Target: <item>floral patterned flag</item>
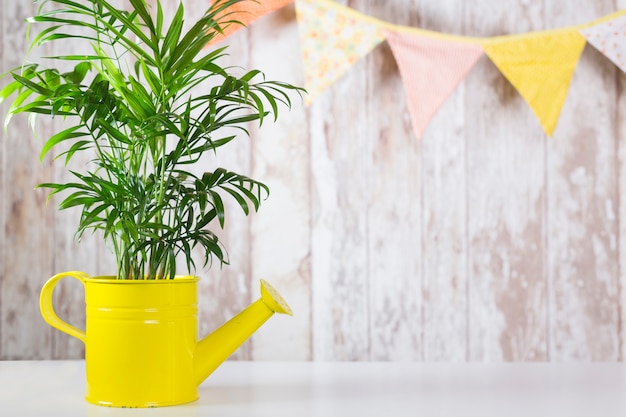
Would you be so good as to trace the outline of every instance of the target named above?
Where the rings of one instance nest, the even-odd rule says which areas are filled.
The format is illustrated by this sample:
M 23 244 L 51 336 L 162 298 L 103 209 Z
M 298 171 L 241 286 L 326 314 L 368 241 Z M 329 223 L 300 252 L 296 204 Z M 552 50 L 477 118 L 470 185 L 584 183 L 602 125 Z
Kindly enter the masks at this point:
M 619 16 L 617 18 L 603 22 L 593 26 L 580 30 L 580 33 L 585 37 L 588 42 L 602 53 L 623 71 L 626 72 L 626 16 Z
M 458 42 L 442 38 L 422 36 L 411 32 L 399 32 L 389 31 L 386 36 L 399 68 L 401 77 L 404 83 L 413 125 L 417 137 L 421 137 L 426 127 L 439 108 L 469 72 L 484 52 L 481 45 L 470 42 Z
M 534 112 L 547 135 L 551 136 L 554 131 L 571 82 L 574 71 L 586 42 L 582 35 L 575 30 L 560 30 L 540 33 L 492 38 L 485 41 L 484 45 L 486 53 L 503 74 L 518 91 Z
M 265 0 L 255 1 L 251 0 L 237 3 L 227 9 L 224 14 L 227 15 L 227 20 L 232 20 L 240 22 L 244 25 L 248 25 L 257 19 L 271 12 L 293 3 L 295 0 Z M 240 29 L 245 27 L 239 24 L 231 24 L 223 29 L 223 34 L 219 34 L 210 41 L 209 45 L 216 43 Z
M 296 0 L 296 11 L 298 20 L 305 77 L 305 87 L 308 92 L 305 100 L 308 105 L 338 79 L 360 58 L 366 55 L 376 46 L 384 40 L 384 30 L 372 19 L 367 19 L 347 8 L 328 1 L 318 0 Z

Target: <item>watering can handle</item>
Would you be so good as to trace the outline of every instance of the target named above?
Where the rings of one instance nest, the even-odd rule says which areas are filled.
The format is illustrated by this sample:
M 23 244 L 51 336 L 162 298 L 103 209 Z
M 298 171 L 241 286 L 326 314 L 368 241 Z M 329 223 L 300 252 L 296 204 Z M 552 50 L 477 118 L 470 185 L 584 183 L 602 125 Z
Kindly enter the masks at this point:
M 48 324 L 80 340 L 84 343 L 86 342 L 86 336 L 85 332 L 67 323 L 60 319 L 54 310 L 52 300 L 53 292 L 56 285 L 62 278 L 70 277 L 80 281 L 84 286 L 85 280 L 89 276 L 83 272 L 75 271 L 70 271 L 57 274 L 50 278 L 44 285 L 40 294 L 40 310 L 43 318 Z

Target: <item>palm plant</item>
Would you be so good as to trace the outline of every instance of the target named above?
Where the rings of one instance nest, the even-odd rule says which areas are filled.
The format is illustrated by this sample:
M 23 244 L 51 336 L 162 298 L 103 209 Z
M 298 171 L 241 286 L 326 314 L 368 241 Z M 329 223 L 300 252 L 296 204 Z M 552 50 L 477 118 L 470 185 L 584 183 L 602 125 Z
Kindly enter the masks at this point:
M 175 277 L 177 256 L 182 255 L 189 270 L 195 270 L 192 248 L 199 247 L 205 252 L 204 266 L 216 258 L 221 263 L 228 263 L 225 250 L 210 226 L 224 227 L 225 215 L 224 196 L 231 196 L 245 213 L 256 210 L 269 193 L 268 187 L 261 182 L 222 168 L 199 175 L 192 173 L 191 168 L 206 152 L 212 152 L 236 138 L 231 128 L 226 135 L 223 128 L 234 127 L 247 134 L 247 122 L 256 121 L 260 124 L 268 117 L 277 119 L 279 105 L 291 106 L 290 93 L 302 93 L 302 89 L 281 81 L 266 81 L 260 71 L 252 70 L 239 77 L 232 75 L 217 62 L 225 53 L 226 47 L 208 51 L 206 46 L 225 25 L 238 23 L 229 19 L 228 8 L 241 0 L 215 0 L 201 17 L 186 32 L 183 26 L 185 12 L 181 2 L 169 24 L 165 22 L 161 0 L 156 0 L 152 10 L 144 0 L 130 0 L 130 11 L 120 10 L 105 0 L 34 0 L 40 4 L 37 14 L 28 21 L 45 27 L 32 40 L 30 49 L 52 42 L 58 43 L 77 40 L 90 46 L 92 53 L 87 55 L 72 54 L 49 57 L 52 62 L 73 67 L 69 72 L 30 62 L 10 72 L 11 82 L 0 91 L 0 101 L 13 98 L 7 114 L 7 123 L 15 113 L 67 118 L 71 126 L 46 139 L 40 155 L 42 159 L 63 143 L 64 147 L 53 156 L 65 158 L 66 165 L 77 153 L 88 151 L 94 155 L 93 163 L 80 172 L 71 169 L 72 182 L 39 184 L 55 194 L 64 193 L 58 208 L 82 207 L 77 232 L 78 238 L 87 230 L 100 230 L 115 254 L 119 279 L 162 279 Z

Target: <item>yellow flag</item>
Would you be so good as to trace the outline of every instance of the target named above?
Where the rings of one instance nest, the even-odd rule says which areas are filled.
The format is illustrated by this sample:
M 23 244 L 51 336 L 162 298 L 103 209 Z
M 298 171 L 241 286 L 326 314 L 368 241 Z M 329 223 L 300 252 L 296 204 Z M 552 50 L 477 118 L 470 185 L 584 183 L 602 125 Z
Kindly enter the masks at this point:
M 502 73 L 518 91 L 534 112 L 547 135 L 551 136 L 554 131 L 571 82 L 574 71 L 586 42 L 585 38 L 575 30 L 564 30 L 524 35 L 507 36 L 489 39 L 484 44 L 485 52 Z

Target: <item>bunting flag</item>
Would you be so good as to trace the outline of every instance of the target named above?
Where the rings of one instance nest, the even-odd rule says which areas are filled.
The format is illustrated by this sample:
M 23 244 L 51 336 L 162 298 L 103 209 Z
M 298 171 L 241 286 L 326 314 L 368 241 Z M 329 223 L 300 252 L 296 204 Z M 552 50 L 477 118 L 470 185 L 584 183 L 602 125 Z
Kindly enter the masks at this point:
M 575 30 L 563 30 L 561 31 L 552 31 L 530 35 L 508 36 L 493 39 L 485 43 L 485 52 L 503 74 L 518 91 L 534 112 L 547 135 L 551 136 L 555 128 L 570 85 L 573 74 L 585 44 L 585 38 Z
M 309 92 L 304 101 L 308 105 L 381 42 L 387 39 L 397 62 L 406 91 L 413 126 L 418 137 L 422 135 L 427 125 L 438 109 L 470 71 L 482 54 L 486 53 L 496 66 L 517 90 L 533 111 L 547 135 L 551 136 L 554 132 L 576 67 L 586 42 L 590 43 L 626 73 L 626 10 L 622 10 L 582 25 L 540 32 L 490 38 L 476 38 L 451 35 L 415 28 L 396 25 L 370 17 L 330 0 L 295 0 L 304 71 L 305 87 Z M 247 24 L 263 15 L 294 2 L 294 0 L 251 0 L 228 10 L 233 20 L 239 20 Z M 237 29 L 237 25 L 231 25 L 226 31 L 225 36 Z
M 244 25 L 233 23 L 223 28 L 223 33 L 214 37 L 208 45 L 214 44 L 265 15 L 293 3 L 295 0 L 261 0 L 257 1 L 252 0 L 248 1 L 243 1 L 235 4 L 224 11 L 224 16 L 229 20 L 238 21 Z
M 581 30 L 580 33 L 585 37 L 587 41 L 609 59 L 624 72 L 626 72 L 626 16 L 621 16 Z
M 417 137 L 421 137 L 424 130 L 436 112 L 458 85 L 462 81 L 484 52 L 482 46 L 473 43 L 461 42 L 455 42 L 408 33 L 388 31 L 387 39 L 397 62 L 402 79 L 404 83 L 413 125 Z
M 367 19 L 357 19 L 349 9 L 329 6 L 327 2 L 322 2 L 315 0 L 296 0 L 296 11 L 298 22 L 305 76 L 305 87 L 308 92 L 305 100 L 308 105 L 320 94 L 344 74 L 357 61 L 384 40 L 384 30 L 380 26 Z

